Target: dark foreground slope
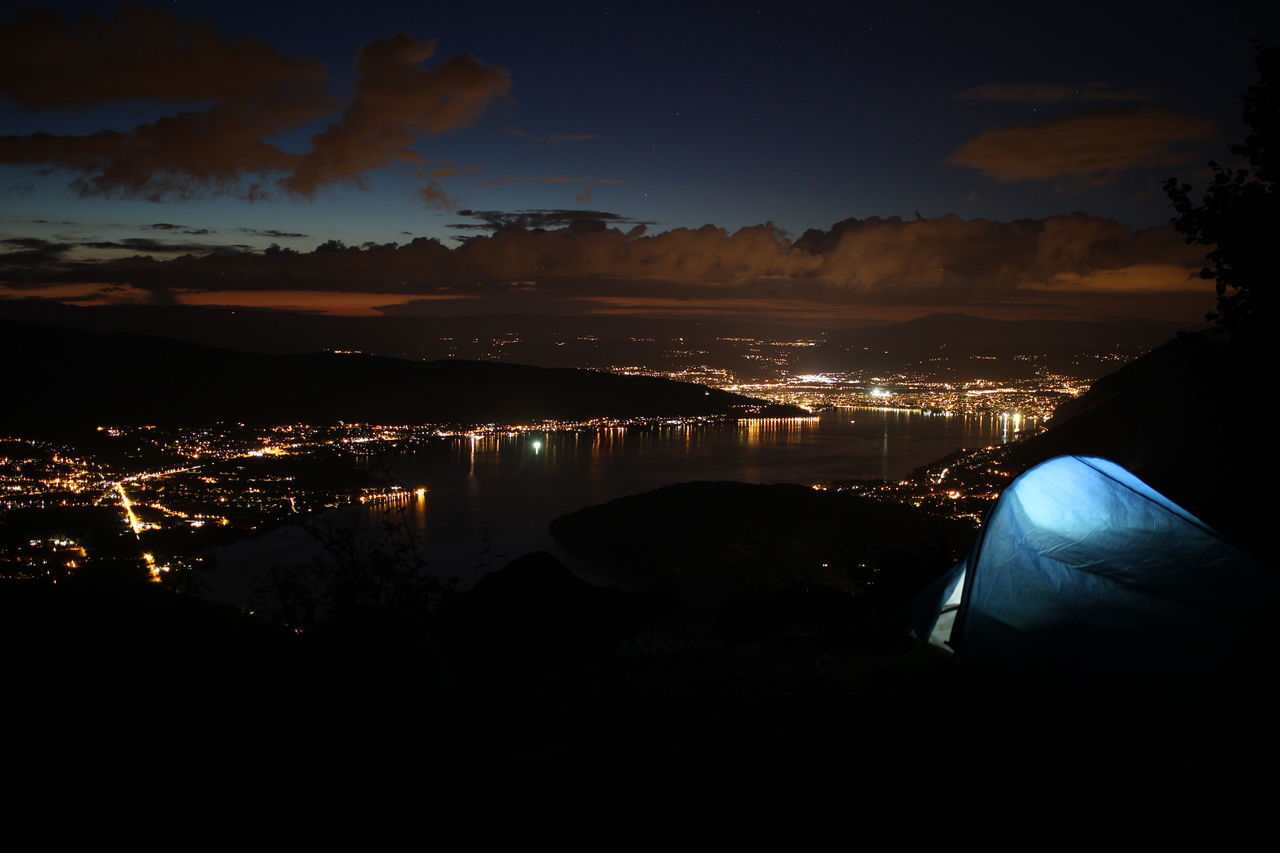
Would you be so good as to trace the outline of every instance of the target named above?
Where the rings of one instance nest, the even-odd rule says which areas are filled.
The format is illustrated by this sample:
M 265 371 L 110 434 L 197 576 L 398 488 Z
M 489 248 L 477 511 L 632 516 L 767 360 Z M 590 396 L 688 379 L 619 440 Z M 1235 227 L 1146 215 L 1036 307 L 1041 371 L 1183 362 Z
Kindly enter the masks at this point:
M 931 516 L 912 507 L 876 501 L 847 492 L 826 491 L 795 484 L 762 485 L 731 482 L 698 482 L 672 485 L 579 510 L 552 521 L 550 532 L 560 545 L 591 563 L 594 573 L 633 590 L 675 598 L 691 606 L 716 608 L 735 600 L 768 597 L 790 591 L 820 589 L 852 596 L 872 588 L 878 593 L 919 589 L 954 564 L 969 544 L 973 531 L 965 524 Z
M 266 820 L 289 822 L 291 814 L 377 816 L 377 823 L 399 816 L 437 831 L 477 811 L 489 825 L 540 816 L 556 825 L 622 817 L 616 826 L 682 827 L 691 820 L 724 832 L 770 825 L 871 827 L 954 822 L 998 802 L 1002 833 L 1060 824 L 1063 806 L 1089 791 L 1088 807 L 1071 816 L 1073 826 L 1110 829 L 1168 811 L 1186 822 L 1248 814 L 1252 785 L 1216 761 L 1245 755 L 1234 742 L 1168 750 L 1140 732 L 1120 730 L 877 626 L 874 611 L 843 595 L 799 590 L 732 606 L 703 622 L 700 642 L 677 647 L 637 641 L 681 615 L 679 605 L 589 586 L 544 554 L 524 557 L 431 615 L 389 607 L 294 633 L 149 585 L 114 587 L 12 583 L 0 586 L 0 632 L 8 663 L 0 722 L 7 735 L 5 803 L 144 805 L 191 822 L 263 812 Z
M 111 424 L 185 424 L 231 421 L 260 424 L 360 422 L 391 423 L 526 423 L 544 419 L 584 420 L 596 417 L 703 415 L 746 412 L 764 402 L 701 386 L 655 378 L 620 376 L 570 369 L 549 369 L 480 362 L 418 362 L 369 356 L 332 354 L 272 355 L 238 352 L 143 335 L 103 335 L 64 328 L 0 321 L 0 367 L 6 399 L 0 426 L 14 428 Z

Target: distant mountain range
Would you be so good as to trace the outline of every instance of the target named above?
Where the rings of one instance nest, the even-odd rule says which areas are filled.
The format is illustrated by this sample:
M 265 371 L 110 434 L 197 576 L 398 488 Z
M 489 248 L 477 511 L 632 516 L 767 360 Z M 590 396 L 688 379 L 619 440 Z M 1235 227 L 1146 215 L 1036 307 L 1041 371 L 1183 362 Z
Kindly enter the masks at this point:
M 793 369 L 799 372 L 858 369 L 890 369 L 937 356 L 949 356 L 954 362 L 972 355 L 1001 356 L 1030 352 L 1060 357 L 1064 362 L 1077 353 L 1118 349 L 1129 354 L 1156 346 L 1176 333 L 1179 324 L 1164 322 L 1127 323 L 1041 320 L 995 320 L 960 314 L 935 314 L 902 323 L 838 320 L 826 329 L 762 321 L 615 315 L 485 315 L 446 317 L 406 316 L 344 317 L 275 310 L 164 305 L 75 307 L 43 300 L 0 300 L 0 317 L 109 333 L 161 334 L 206 345 L 280 354 L 354 348 L 376 355 L 422 359 L 454 358 L 489 359 L 551 367 L 638 364 L 682 366 L 701 362 L 742 374 L 754 366 L 743 358 L 742 347 L 724 338 L 751 338 L 768 341 L 810 340 Z M 697 356 L 681 356 L 671 350 L 688 350 L 696 342 Z
M 1164 322 L 1125 323 L 1090 321 L 1042 320 L 998 320 L 957 313 L 938 313 L 887 326 L 856 328 L 831 337 L 834 342 L 877 346 L 887 349 L 935 351 L 943 347 L 979 351 L 1031 351 L 1068 348 L 1078 351 L 1105 349 L 1111 347 L 1154 346 L 1172 336 L 1179 329 L 1179 324 Z
M 0 426 L 20 430 L 40 430 L 108 424 L 195 424 L 223 420 L 258 424 L 362 422 L 389 423 L 526 423 L 544 419 L 584 420 L 597 417 L 680 416 L 743 413 L 768 405 L 763 401 L 687 383 L 647 377 L 612 375 L 590 371 L 455 360 L 423 362 L 355 354 L 278 355 L 240 352 L 158 337 L 127 334 L 106 335 L 66 328 L 0 320 L 0 352 L 5 400 Z M 770 413 L 797 414 L 800 410 L 776 406 Z

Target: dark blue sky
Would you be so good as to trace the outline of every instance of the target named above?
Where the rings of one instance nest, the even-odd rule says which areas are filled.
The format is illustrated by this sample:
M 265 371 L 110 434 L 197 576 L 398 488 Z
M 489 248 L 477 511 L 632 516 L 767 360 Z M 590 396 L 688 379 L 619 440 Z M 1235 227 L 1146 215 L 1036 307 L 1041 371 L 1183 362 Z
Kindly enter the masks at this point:
M 1041 4 L 782 4 L 725 6 L 654 2 L 609 8 L 597 3 L 497 4 L 181 2 L 163 5 L 181 19 L 209 21 L 226 35 L 254 37 L 287 54 L 323 59 L 338 91 L 350 90 L 352 55 L 362 43 L 401 32 L 438 41 L 438 57 L 467 52 L 511 72 L 511 95 L 470 129 L 420 143 L 425 156 L 485 170 L 446 185 L 469 208 L 572 207 L 579 189 L 558 185 L 480 186 L 486 179 L 568 177 L 622 180 L 594 188 L 591 205 L 669 226 L 714 223 L 731 228 L 771 220 L 794 233 L 851 216 L 957 214 L 1007 219 L 1083 210 L 1141 226 L 1166 220 L 1167 204 L 1154 185 L 1173 168 L 1144 168 L 1090 188 L 1055 192 L 1053 181 L 1006 185 L 946 160 L 959 146 L 991 126 L 1019 124 L 1099 106 L 1099 102 L 978 102 L 954 97 L 976 86 L 999 83 L 1089 85 L 1147 92 L 1158 106 L 1214 121 L 1223 136 L 1239 136 L 1237 95 L 1252 77 L 1250 37 L 1270 35 L 1261 5 Z M 420 212 L 399 174 L 377 175 L 368 194 L 329 190 L 313 202 L 276 204 L 264 211 L 237 204 L 187 205 L 187 219 L 243 218 L 256 226 L 371 239 L 437 231 L 446 214 Z M 152 219 L 157 205 L 86 202 L 58 189 L 67 176 L 9 167 L 4 183 L 34 182 L 32 199 L 5 199 L 12 213 L 25 208 L 45 218 Z M 105 127 L 123 129 L 159 115 L 155 104 L 139 103 L 80 111 L 19 111 L 6 104 L 0 119 L 8 132 L 86 132 Z M 506 126 L 534 134 L 599 134 L 595 140 L 541 144 L 502 132 Z M 115 3 L 53 3 L 69 15 L 114 13 Z M 284 137 L 299 149 L 322 121 Z
M 712 223 L 730 230 L 770 220 L 793 236 L 850 217 L 1036 219 L 1080 210 L 1137 228 L 1166 223 L 1170 213 L 1159 183 L 1171 173 L 1203 181 L 1204 163 L 1242 135 L 1238 96 L 1254 77 L 1251 38 L 1280 38 L 1268 4 L 939 4 L 935 3 L 714 5 L 656 2 L 608 7 L 598 3 L 451 4 L 314 2 L 302 5 L 221 0 L 160 5 L 181 22 L 205 21 L 228 39 L 254 39 L 289 57 L 318 59 L 328 70 L 327 86 L 343 104 L 353 96 L 353 58 L 361 45 L 399 33 L 438 41 L 430 64 L 464 53 L 509 73 L 509 92 L 484 103 L 475 121 L 412 143 L 425 162 L 364 170 L 364 187 L 324 182 L 310 198 L 273 190 L 267 200 L 245 201 L 236 191 L 213 198 L 198 185 L 186 200 L 128 198 L 127 193 L 77 194 L 67 184 L 93 170 L 3 155 L 0 178 L 6 236 L 99 241 L 145 236 L 147 223 L 177 223 L 259 249 L 274 241 L 306 251 L 323 240 L 402 242 L 419 234 L 449 240 L 459 210 L 588 209 L 651 222 L 650 232 Z M 32 108 L 13 95 L 27 83 L 9 78 L 0 105 L 0 127 L 10 139 L 42 132 L 75 137 L 103 129 L 125 131 L 181 109 L 203 109 L 208 102 L 114 98 L 87 105 Z M 289 154 L 301 154 L 343 107 L 264 139 Z M 39 8 L 114 18 L 116 3 L 52 2 Z M 430 179 L 441 200 L 432 209 L 419 194 Z M 307 235 L 273 239 L 250 231 Z

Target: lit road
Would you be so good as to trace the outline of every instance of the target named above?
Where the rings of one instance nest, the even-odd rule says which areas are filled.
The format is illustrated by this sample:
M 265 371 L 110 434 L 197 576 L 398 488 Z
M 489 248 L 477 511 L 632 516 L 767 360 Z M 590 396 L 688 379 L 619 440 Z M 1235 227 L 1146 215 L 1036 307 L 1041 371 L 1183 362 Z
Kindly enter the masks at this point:
M 132 503 L 129 498 L 122 482 L 114 484 L 123 511 L 128 524 L 140 542 L 140 535 L 143 528 L 141 523 L 133 509 Z M 160 579 L 159 570 L 151 553 L 143 553 L 143 557 L 152 581 L 158 582 Z

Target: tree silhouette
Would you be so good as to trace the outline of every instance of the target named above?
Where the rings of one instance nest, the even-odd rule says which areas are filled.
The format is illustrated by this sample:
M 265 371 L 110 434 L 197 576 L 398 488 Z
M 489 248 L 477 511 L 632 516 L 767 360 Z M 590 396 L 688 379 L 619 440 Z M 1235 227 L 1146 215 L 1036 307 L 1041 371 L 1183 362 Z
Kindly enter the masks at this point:
M 1169 178 L 1163 186 L 1178 216 L 1171 220 L 1189 243 L 1211 247 L 1200 277 L 1216 280 L 1217 311 L 1206 315 L 1226 330 L 1233 341 L 1250 349 L 1261 342 L 1275 323 L 1280 270 L 1280 197 L 1276 190 L 1276 180 L 1280 175 L 1280 45 L 1256 42 L 1259 79 L 1245 92 L 1243 117 L 1250 130 L 1243 143 L 1228 146 L 1231 153 L 1248 161 L 1248 168 L 1229 168 L 1210 161 L 1213 177 L 1199 205 L 1191 200 L 1192 185 Z

